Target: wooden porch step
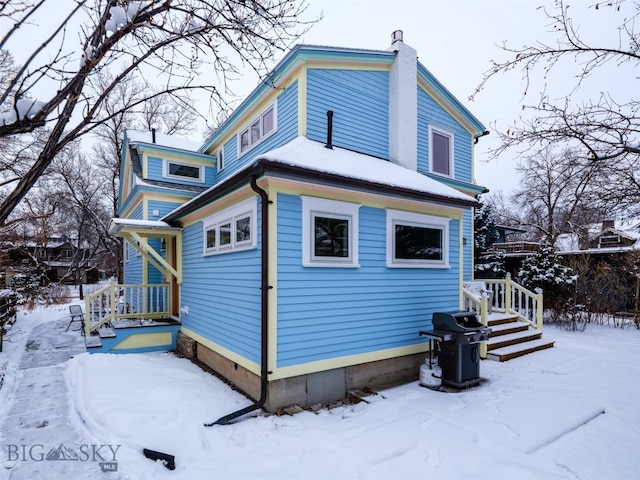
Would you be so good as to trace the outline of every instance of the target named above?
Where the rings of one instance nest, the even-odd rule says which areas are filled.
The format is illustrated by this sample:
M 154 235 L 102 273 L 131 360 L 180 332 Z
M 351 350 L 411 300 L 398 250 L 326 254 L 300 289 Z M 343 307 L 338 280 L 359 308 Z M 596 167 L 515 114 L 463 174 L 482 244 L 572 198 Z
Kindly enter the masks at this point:
M 526 331 L 530 328 L 527 323 L 517 321 L 513 321 L 515 322 L 503 323 L 491 326 L 491 332 L 488 336 L 491 338 L 519 332 Z
M 505 361 L 538 351 L 554 347 L 554 340 L 539 339 L 533 340 L 522 343 L 515 344 L 495 349 L 487 352 L 487 359 L 495 360 L 501 362 Z
M 518 321 L 518 317 L 511 314 L 500 313 L 499 312 L 495 313 L 491 313 L 488 315 L 487 322 L 488 326 L 492 327 L 493 326 L 511 323 Z
M 104 326 L 99 327 L 97 331 L 100 338 L 112 338 L 116 337 L 116 332 L 110 327 L 106 325 L 102 325 Z
M 487 342 L 487 350 L 490 351 L 500 348 L 539 339 L 541 338 L 542 332 L 535 330 L 527 330 L 518 332 L 501 335 L 490 338 Z
M 99 335 L 95 335 L 93 334 L 85 338 L 85 344 L 87 349 L 94 348 L 98 348 L 102 347 L 102 343 Z

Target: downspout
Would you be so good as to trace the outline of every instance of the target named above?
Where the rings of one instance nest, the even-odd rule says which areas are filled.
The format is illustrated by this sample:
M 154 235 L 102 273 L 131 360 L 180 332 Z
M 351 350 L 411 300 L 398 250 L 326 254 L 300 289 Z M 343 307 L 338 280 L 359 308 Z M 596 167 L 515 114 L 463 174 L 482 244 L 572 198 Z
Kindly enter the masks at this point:
M 267 362 L 268 364 L 268 291 L 272 288 L 268 282 L 269 277 L 268 274 L 268 240 L 269 234 L 268 225 L 268 205 L 271 203 L 268 198 L 267 192 L 257 185 L 256 175 L 251 175 L 250 180 L 251 189 L 261 196 L 261 229 L 262 233 L 261 248 L 262 249 L 261 256 L 261 391 L 259 400 L 251 405 L 222 417 L 212 423 L 204 425 L 208 427 L 215 425 L 225 425 L 238 418 L 251 412 L 262 408 L 267 400 L 268 378 L 269 372 Z

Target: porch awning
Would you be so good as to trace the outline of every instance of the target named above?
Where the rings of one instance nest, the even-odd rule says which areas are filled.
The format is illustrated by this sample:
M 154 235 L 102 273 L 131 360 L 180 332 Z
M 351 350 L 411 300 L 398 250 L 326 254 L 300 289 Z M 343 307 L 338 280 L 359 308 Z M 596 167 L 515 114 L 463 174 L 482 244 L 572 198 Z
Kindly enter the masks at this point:
M 122 238 L 130 244 L 146 259 L 168 278 L 173 275 L 179 285 L 182 280 L 182 270 L 181 266 L 182 258 L 182 228 L 174 227 L 163 221 L 144 220 L 120 218 L 112 218 L 109 228 L 109 234 Z M 145 240 L 147 238 L 175 239 L 175 267 L 168 261 Z M 169 249 L 167 249 L 167 255 L 169 259 Z

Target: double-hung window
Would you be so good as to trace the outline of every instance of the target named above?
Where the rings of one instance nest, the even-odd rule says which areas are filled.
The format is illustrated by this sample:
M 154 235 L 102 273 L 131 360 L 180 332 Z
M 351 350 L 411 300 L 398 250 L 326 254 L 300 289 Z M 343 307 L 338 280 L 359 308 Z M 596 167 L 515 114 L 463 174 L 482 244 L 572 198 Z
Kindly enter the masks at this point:
M 414 268 L 426 268 L 430 267 L 449 268 L 449 219 L 445 218 L 388 209 L 387 214 L 387 267 Z
M 358 267 L 358 215 L 360 205 L 352 203 L 302 196 L 302 256 L 303 266 L 312 267 Z
M 452 177 L 454 176 L 454 136 L 453 132 L 437 127 L 429 125 L 429 172 Z
M 276 131 L 277 127 L 277 105 L 274 103 L 266 109 L 256 118 L 250 123 L 248 127 L 241 131 L 238 136 L 238 146 L 239 154 L 242 155 L 250 149 L 261 142 Z
M 203 221 L 203 234 L 204 240 L 203 251 L 204 255 L 209 255 L 254 248 L 257 244 L 256 224 L 257 206 L 257 199 L 253 197 L 209 217 Z

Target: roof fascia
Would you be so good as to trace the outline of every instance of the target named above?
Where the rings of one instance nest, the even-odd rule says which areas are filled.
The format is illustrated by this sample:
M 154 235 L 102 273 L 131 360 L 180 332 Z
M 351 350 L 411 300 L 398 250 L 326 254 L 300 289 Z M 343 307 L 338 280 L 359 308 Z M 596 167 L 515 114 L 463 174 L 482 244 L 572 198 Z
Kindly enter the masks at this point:
M 469 200 L 452 198 L 425 192 L 421 192 L 401 187 L 385 185 L 369 181 L 337 176 L 335 174 L 318 171 L 271 161 L 264 159 L 260 159 L 249 168 L 244 169 L 236 175 L 219 184 L 212 187 L 202 194 L 166 215 L 161 220 L 173 224 L 179 221 L 179 219 L 197 210 L 203 206 L 227 194 L 248 182 L 251 176 L 260 176 L 268 174 L 273 174 L 299 180 L 316 182 L 324 185 L 363 191 L 384 195 L 416 200 L 428 201 L 451 206 L 474 207 L 481 205 L 478 201 L 470 198 Z
M 213 158 L 207 154 L 199 152 L 194 152 L 166 146 L 150 143 L 137 141 L 135 142 L 131 142 L 131 146 L 140 152 L 150 153 L 152 152 L 169 153 L 175 156 L 184 157 L 190 157 L 197 158 L 201 160 L 205 160 L 210 162 Z
M 457 99 L 452 93 L 448 90 L 418 61 L 418 84 L 422 82 L 427 92 L 431 94 L 438 103 L 449 112 L 475 137 L 482 136 L 486 130 L 485 126 L 463 105 Z

